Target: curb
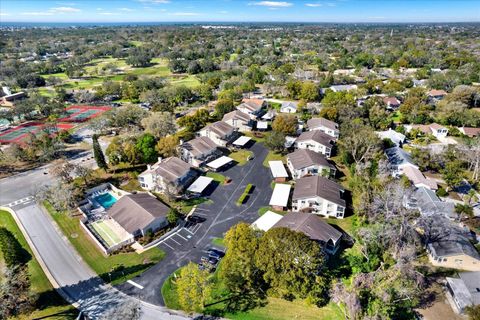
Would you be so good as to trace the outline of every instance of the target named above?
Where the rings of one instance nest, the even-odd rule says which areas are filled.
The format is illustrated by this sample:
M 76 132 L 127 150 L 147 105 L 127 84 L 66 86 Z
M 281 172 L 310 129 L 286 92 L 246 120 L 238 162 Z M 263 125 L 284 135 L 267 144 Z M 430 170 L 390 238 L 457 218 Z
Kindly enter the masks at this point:
M 37 249 L 31 240 L 30 237 L 18 217 L 15 211 L 10 208 L 6 207 L 0 207 L 0 210 L 6 211 L 10 213 L 15 221 L 15 222 L 22 233 L 40 266 L 55 290 L 68 302 L 73 301 L 69 296 L 62 288 L 50 272 L 48 268 L 44 262 Z M 71 303 L 77 310 L 80 305 L 76 302 Z

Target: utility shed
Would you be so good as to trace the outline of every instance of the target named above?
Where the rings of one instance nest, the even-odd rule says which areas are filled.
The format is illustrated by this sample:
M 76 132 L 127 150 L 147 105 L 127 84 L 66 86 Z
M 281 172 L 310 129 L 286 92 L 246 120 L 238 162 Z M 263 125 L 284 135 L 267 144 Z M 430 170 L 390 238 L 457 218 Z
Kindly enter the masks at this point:
M 269 165 L 272 175 L 275 180 L 275 182 L 284 182 L 288 179 L 288 174 L 282 161 L 268 161 Z
M 287 207 L 290 196 L 291 185 L 289 184 L 276 184 L 270 201 L 269 204 L 270 205 L 276 210 L 281 210 L 283 211 Z

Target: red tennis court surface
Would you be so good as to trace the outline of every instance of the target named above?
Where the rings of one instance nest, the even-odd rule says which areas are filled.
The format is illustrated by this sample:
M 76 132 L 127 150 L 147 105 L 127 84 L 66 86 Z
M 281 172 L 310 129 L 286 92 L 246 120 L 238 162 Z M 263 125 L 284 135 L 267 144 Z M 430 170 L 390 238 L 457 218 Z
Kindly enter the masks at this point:
M 111 107 L 105 106 L 71 106 L 66 109 L 66 115 L 58 120 L 64 122 L 83 122 L 98 116 L 107 111 L 111 109 Z
M 29 122 L 7 130 L 0 134 L 0 143 L 20 143 L 26 139 L 29 135 L 31 133 L 36 135 L 41 132 L 46 126 L 43 122 Z M 76 125 L 68 123 L 60 123 L 53 127 L 49 128 L 49 133 L 54 134 L 59 131 L 71 129 Z

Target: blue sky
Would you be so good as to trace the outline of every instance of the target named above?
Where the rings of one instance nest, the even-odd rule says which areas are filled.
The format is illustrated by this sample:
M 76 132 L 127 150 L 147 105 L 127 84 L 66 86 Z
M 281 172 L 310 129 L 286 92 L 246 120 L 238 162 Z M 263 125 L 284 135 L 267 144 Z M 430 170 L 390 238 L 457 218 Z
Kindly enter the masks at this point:
M 267 1 L 255 0 L 250 1 L 238 0 L 87 0 L 34 0 L 0 0 L 0 22 L 124 22 L 221 21 L 244 22 L 256 21 L 301 22 L 437 22 L 480 21 L 480 0 L 409 0 L 405 1 L 389 0 L 298 0 Z

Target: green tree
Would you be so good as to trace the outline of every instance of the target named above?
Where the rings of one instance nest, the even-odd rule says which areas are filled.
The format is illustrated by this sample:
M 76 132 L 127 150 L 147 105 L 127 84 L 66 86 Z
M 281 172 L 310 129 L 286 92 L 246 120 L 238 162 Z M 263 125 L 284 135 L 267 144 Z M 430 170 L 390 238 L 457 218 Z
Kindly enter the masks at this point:
M 480 305 L 477 305 L 473 306 L 467 306 L 465 310 L 469 318 L 469 320 L 476 320 L 480 319 Z
M 156 149 L 159 155 L 165 158 L 175 156 L 177 155 L 177 148 L 179 144 L 179 139 L 175 136 L 167 136 L 162 138 L 157 142 Z
M 322 277 L 321 272 L 325 264 L 325 256 L 320 246 L 314 241 L 308 238 L 305 234 L 293 231 L 287 228 L 273 228 L 266 232 L 260 241 L 258 248 L 255 253 L 255 258 L 256 264 L 263 272 L 263 278 L 269 284 L 271 292 L 278 296 L 285 298 L 297 298 L 304 299 L 308 297 L 310 301 L 320 302 L 324 293 L 325 287 L 325 281 Z
M 200 270 L 197 264 L 190 262 L 189 264 L 181 269 L 180 274 L 176 282 L 179 302 L 183 310 L 190 312 L 194 311 L 201 312 L 204 308 L 205 303 L 211 295 L 212 287 L 211 283 L 209 280 L 209 274 L 208 270 Z
M 319 97 L 319 90 L 316 85 L 312 82 L 304 82 L 302 85 L 301 91 L 299 97 L 299 98 L 309 102 L 316 101 Z
M 93 150 L 94 157 L 98 167 L 105 170 L 106 171 L 108 167 L 102 150 L 100 145 L 98 141 L 98 137 L 96 134 L 92 136 Z
M 174 116 L 168 112 L 153 112 L 147 117 L 142 119 L 141 122 L 142 126 L 144 127 L 146 132 L 152 134 L 156 139 L 170 135 L 176 132 L 177 128 Z
M 140 151 L 142 162 L 145 163 L 153 163 L 157 161 L 158 155 L 158 154 L 155 148 L 156 144 L 156 141 L 154 136 L 148 133 L 146 133 L 140 137 L 137 141 L 136 146 L 135 144 L 136 149 Z
M 453 188 L 459 185 L 463 180 L 463 174 L 460 161 L 450 161 L 446 163 L 444 167 L 441 171 L 443 180 L 444 180 L 447 185 L 448 186 L 447 191 L 449 191 L 448 189 Z
M 225 114 L 230 112 L 234 110 L 234 105 L 232 100 L 224 99 L 223 100 L 219 100 L 215 106 L 215 113 L 218 119 L 221 119 Z
M 275 131 L 273 131 L 267 135 L 264 143 L 266 147 L 274 151 L 278 152 L 283 150 L 285 146 L 285 135 L 281 132 Z
M 275 119 L 272 124 L 272 129 L 275 131 L 282 133 L 286 135 L 292 135 L 296 133 L 297 127 L 297 120 L 296 116 L 284 114 L 279 114 Z

